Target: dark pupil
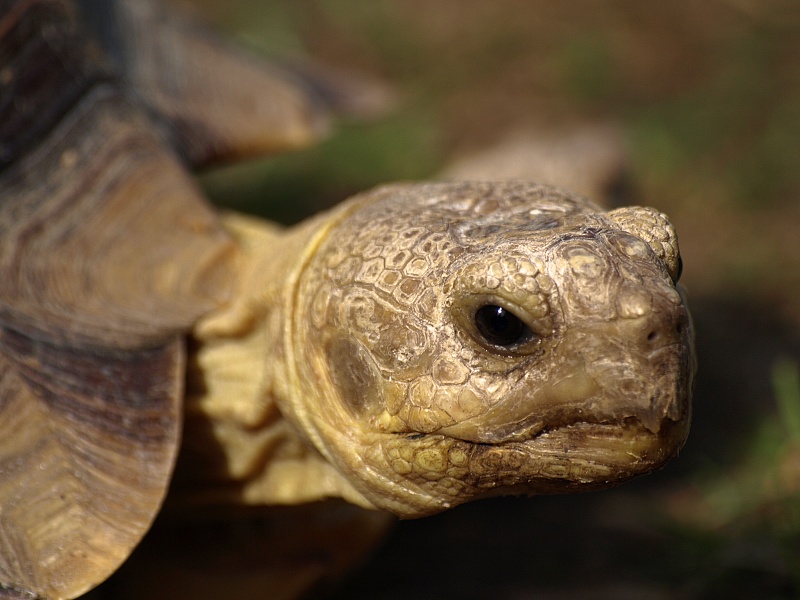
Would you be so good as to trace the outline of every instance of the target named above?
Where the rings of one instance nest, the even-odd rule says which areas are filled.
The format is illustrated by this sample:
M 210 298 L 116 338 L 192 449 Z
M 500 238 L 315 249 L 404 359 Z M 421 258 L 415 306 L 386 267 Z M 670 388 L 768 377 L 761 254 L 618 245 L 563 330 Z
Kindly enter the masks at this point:
M 502 307 L 494 305 L 487 305 L 478 309 L 475 315 L 475 323 L 481 335 L 490 343 L 497 346 L 511 346 L 520 341 L 527 329 L 523 322 L 513 314 Z

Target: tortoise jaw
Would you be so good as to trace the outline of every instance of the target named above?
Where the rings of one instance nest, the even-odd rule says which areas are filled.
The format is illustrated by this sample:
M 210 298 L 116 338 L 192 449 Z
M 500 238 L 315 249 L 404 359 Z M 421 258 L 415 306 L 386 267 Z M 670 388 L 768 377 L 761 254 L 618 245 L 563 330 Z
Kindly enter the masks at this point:
M 554 493 L 586 491 L 621 483 L 635 477 L 646 474 L 660 468 L 679 452 L 688 436 L 689 426 L 688 419 L 676 421 L 664 419 L 656 433 L 632 417 L 618 423 L 575 423 L 544 431 L 527 441 L 520 443 L 531 456 L 544 463 L 548 463 L 548 469 L 545 477 L 533 477 L 527 485 L 536 489 L 531 493 Z M 515 442 L 500 447 L 512 447 Z M 518 492 L 530 493 L 521 488 Z M 509 490 L 500 493 L 514 493 Z
M 647 464 L 646 471 L 655 468 L 676 454 L 683 445 L 688 434 L 688 420 L 674 421 L 666 417 L 655 430 L 635 417 L 629 417 L 617 422 L 598 422 L 584 421 L 568 423 L 555 427 L 543 429 L 524 440 L 500 443 L 500 447 L 516 444 L 523 444 L 529 451 L 546 455 L 562 454 L 572 460 L 585 460 L 618 468 L 621 480 L 636 474 Z
M 620 422 L 606 423 L 575 422 L 541 430 L 524 439 L 510 439 L 494 443 L 481 443 L 445 436 L 439 432 L 423 434 L 383 435 L 366 449 L 364 457 L 371 468 L 367 469 L 383 483 L 365 494 L 376 507 L 388 510 L 404 518 L 415 518 L 434 514 L 472 500 L 492 496 L 567 493 L 593 490 L 618 484 L 661 467 L 680 450 L 688 433 L 688 418 L 677 421 L 666 419 L 655 434 L 634 418 L 627 418 Z
M 618 420 L 599 418 L 585 418 L 584 415 L 576 414 L 551 418 L 546 421 L 539 419 L 532 423 L 527 423 L 517 429 L 491 439 L 477 440 L 451 435 L 454 439 L 459 439 L 463 441 L 498 446 L 511 443 L 527 443 L 554 436 L 567 435 L 574 431 L 583 431 L 609 432 L 633 427 L 641 431 L 643 435 L 647 433 L 657 436 L 662 428 L 670 426 L 673 421 L 667 418 L 660 420 L 652 418 L 641 419 L 637 416 L 624 417 Z M 446 433 L 443 430 L 437 433 Z
M 689 420 L 685 418 L 674 420 L 666 416 L 656 424 L 651 421 L 643 421 L 634 415 L 617 420 L 567 419 L 545 423 L 540 421 L 491 441 L 478 441 L 445 434 L 447 438 L 464 443 L 502 449 L 523 450 L 538 457 L 554 457 L 561 455 L 566 458 L 609 463 L 620 469 L 623 479 L 641 469 L 635 464 L 648 463 L 647 471 L 657 467 L 654 462 L 664 462 L 677 453 L 683 445 L 688 434 Z M 421 439 L 426 434 L 407 434 L 407 440 Z M 432 435 L 441 435 L 445 432 L 441 430 Z
M 573 363 L 569 372 L 550 383 L 524 379 L 494 406 L 455 424 L 426 431 L 406 427 L 378 432 L 366 454 L 368 464 L 392 490 L 367 497 L 376 505 L 408 518 L 430 515 L 471 500 L 489 496 L 563 493 L 592 490 L 617 484 L 660 468 L 679 452 L 689 432 L 693 364 L 692 360 L 665 360 L 657 372 L 679 373 L 677 377 L 636 377 L 631 381 L 615 375 L 617 370 Z

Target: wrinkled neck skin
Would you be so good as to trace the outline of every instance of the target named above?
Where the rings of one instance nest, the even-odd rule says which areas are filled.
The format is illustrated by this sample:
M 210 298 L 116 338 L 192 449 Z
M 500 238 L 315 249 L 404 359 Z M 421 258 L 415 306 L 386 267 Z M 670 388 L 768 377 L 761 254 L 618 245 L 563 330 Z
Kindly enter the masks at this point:
M 276 400 L 276 387 L 284 388 L 285 359 L 282 341 L 282 325 L 285 321 L 284 296 L 321 237 L 335 220 L 337 209 L 289 229 L 256 218 L 233 214 L 223 215 L 223 223 L 238 245 L 235 269 L 237 283 L 230 304 L 208 315 L 197 323 L 190 339 L 187 375 L 185 432 L 171 497 L 175 503 L 272 505 L 311 502 L 330 497 L 342 497 L 353 503 L 374 508 L 314 447 L 307 435 L 284 418 Z
M 283 497 L 336 495 L 409 518 L 432 514 L 470 500 L 494 495 L 571 492 L 609 486 L 658 468 L 679 451 L 688 432 L 694 363 L 692 324 L 681 293 L 676 287 L 681 268 L 676 236 L 665 216 L 653 210 L 633 207 L 606 212 L 586 199 L 546 186 L 523 183 L 446 183 L 387 186 L 358 196 L 328 215 L 272 237 L 270 262 L 259 269 L 270 276 L 249 304 L 262 310 L 252 331 L 261 331 L 261 383 L 246 393 L 266 410 L 248 425 L 250 433 L 281 429 L 282 447 L 257 462 L 263 472 L 278 468 L 281 448 L 306 472 Z M 198 339 L 212 340 L 217 315 L 198 327 Z M 204 377 L 214 379 L 215 368 L 205 366 Z M 271 501 L 268 493 L 254 501 Z M 502 314 L 505 321 L 484 316 Z

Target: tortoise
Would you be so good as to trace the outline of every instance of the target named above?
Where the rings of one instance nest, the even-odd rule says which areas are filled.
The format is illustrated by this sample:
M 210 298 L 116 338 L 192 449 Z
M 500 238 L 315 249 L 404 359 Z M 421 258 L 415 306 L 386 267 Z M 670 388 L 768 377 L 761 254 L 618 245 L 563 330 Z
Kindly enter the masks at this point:
M 528 181 L 400 183 L 369 190 L 291 228 L 211 208 L 189 173 L 193 167 L 311 144 L 325 133 L 331 108 L 345 96 L 323 81 L 256 62 L 154 3 L 138 1 L 2 0 L 0 9 L 0 598 L 75 598 L 103 581 L 123 563 L 165 505 L 219 507 L 301 505 L 301 520 L 313 527 L 344 498 L 362 515 L 428 516 L 477 498 L 501 495 L 574 492 L 610 486 L 660 467 L 678 452 L 688 434 L 694 363 L 692 324 L 681 288 L 678 238 L 666 216 L 651 208 L 625 207 L 608 211 L 581 195 Z M 379 534 L 379 521 L 367 516 L 344 521 Z

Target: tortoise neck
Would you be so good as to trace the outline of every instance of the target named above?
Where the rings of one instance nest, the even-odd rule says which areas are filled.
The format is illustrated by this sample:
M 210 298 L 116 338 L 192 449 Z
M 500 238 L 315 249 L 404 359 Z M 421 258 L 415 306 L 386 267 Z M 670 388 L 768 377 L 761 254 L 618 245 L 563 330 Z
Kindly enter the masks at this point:
M 302 432 L 285 418 L 281 408 L 285 400 L 279 397 L 286 368 L 282 339 L 284 324 L 291 316 L 285 300 L 316 241 L 329 219 L 317 217 L 290 229 L 258 219 L 235 214 L 223 216 L 224 224 L 236 241 L 239 251 L 235 264 L 237 282 L 232 301 L 226 306 L 205 316 L 195 327 L 190 338 L 187 373 L 185 435 L 174 489 L 187 492 L 179 495 L 193 502 L 264 504 L 287 504 L 315 500 L 330 496 L 354 496 L 349 486 L 317 451 Z

